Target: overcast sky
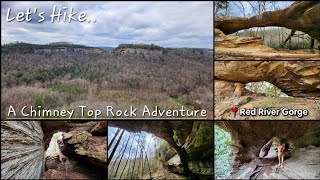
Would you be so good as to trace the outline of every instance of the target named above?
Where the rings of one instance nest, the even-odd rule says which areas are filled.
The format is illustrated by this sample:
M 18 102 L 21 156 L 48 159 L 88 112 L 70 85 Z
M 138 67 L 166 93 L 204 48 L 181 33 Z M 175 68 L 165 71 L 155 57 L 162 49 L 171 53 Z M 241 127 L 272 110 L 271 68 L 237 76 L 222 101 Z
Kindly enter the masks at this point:
M 183 47 L 212 48 L 213 42 L 213 2 L 5 2 L 1 1 L 1 44 L 18 41 L 33 43 L 45 44 L 50 42 L 65 41 L 73 43 L 94 46 L 116 46 L 121 43 L 140 43 L 155 44 L 167 47 Z M 58 22 L 50 23 L 50 16 L 55 4 L 58 8 L 67 7 L 68 9 L 61 12 L 68 12 L 72 6 L 77 15 L 82 12 L 87 13 L 87 19 L 96 20 L 96 23 L 80 22 Z M 26 12 L 29 7 L 33 12 L 34 8 L 38 8 L 37 14 L 31 14 L 32 21 L 28 22 L 18 22 L 14 20 L 10 22 L 6 22 L 8 9 L 11 8 L 10 18 L 16 16 L 18 12 Z M 45 22 L 38 23 L 40 12 L 44 12 Z
M 141 138 L 139 142 L 144 141 L 145 146 L 148 157 L 150 157 L 154 155 L 155 148 L 154 148 L 156 144 L 156 139 L 160 139 L 159 138 L 150 133 L 147 133 L 143 131 L 140 133 L 131 133 L 127 131 L 125 131 L 121 140 L 119 146 L 117 150 L 117 154 L 122 148 L 123 145 L 124 147 L 127 141 L 131 134 L 131 139 L 127 146 L 127 148 L 124 155 L 124 158 L 126 158 L 130 156 L 130 154 L 136 153 L 137 148 L 138 144 L 138 138 Z M 118 128 L 110 127 L 108 125 L 108 143 L 109 145 L 116 132 Z M 122 131 L 120 131 L 120 132 L 117 136 L 116 141 L 117 141 Z M 112 149 L 115 147 L 113 146 L 117 143 L 114 142 L 111 148 Z M 139 152 L 142 149 L 138 148 Z M 132 159 L 135 156 L 131 156 Z M 131 145 L 131 149 L 130 151 L 130 147 Z

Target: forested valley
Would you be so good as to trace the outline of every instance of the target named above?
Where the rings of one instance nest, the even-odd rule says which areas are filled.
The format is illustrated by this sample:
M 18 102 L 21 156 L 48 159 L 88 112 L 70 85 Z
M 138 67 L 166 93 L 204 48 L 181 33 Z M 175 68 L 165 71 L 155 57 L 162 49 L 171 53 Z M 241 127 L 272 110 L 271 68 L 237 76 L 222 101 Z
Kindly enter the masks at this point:
M 1 97 L 1 118 L 6 119 L 9 106 L 11 105 L 18 109 L 24 106 L 40 106 L 46 109 L 71 109 L 80 105 L 85 105 L 93 109 L 104 109 L 106 105 L 110 105 L 117 109 L 123 109 L 131 106 L 142 107 L 146 105 L 153 107 L 157 106 L 163 109 L 173 109 L 184 106 L 190 109 L 206 109 L 210 118 L 213 106 L 212 98 L 213 84 L 213 51 L 209 49 L 165 48 L 151 44 L 151 45 L 134 44 L 128 45 L 122 44 L 112 51 L 105 51 L 99 48 L 65 43 L 54 43 L 46 45 L 38 45 L 19 42 L 1 46 Z M 77 113 L 75 117 L 80 117 Z

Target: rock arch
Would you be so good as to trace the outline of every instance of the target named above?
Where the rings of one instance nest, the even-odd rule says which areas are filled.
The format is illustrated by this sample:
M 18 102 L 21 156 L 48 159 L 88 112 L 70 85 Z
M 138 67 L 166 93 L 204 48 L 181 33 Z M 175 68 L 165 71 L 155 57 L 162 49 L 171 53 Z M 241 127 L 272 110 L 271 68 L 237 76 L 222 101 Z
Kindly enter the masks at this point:
M 320 39 L 320 13 L 319 15 L 320 7 L 320 2 L 314 1 L 300 1 L 294 3 L 286 9 L 281 10 L 271 11 L 265 12 L 259 15 L 249 18 L 231 17 L 219 18 L 215 18 L 215 22 L 214 26 L 222 31 L 226 34 L 230 34 L 235 32 L 239 30 L 246 29 L 253 27 L 279 26 L 295 30 L 303 31 L 319 41 Z
M 215 78 L 219 80 L 223 80 L 235 82 L 239 82 L 246 83 L 250 82 L 267 81 L 275 85 L 279 88 L 285 93 L 291 96 L 298 97 L 320 97 L 320 61 L 217 61 L 214 63 L 215 73 Z
M 230 108 L 234 106 L 250 108 L 260 107 L 269 108 L 275 107 L 279 108 L 308 109 L 310 113 L 306 119 L 311 119 L 316 120 L 320 118 L 320 61 L 216 61 L 214 65 L 215 77 L 214 83 L 215 87 L 215 119 L 264 119 L 260 117 L 246 117 L 232 116 L 233 114 Z M 295 98 L 270 98 L 252 93 L 243 93 L 241 97 L 235 97 L 233 96 L 238 84 L 242 84 L 252 82 L 258 82 L 261 81 L 266 81 L 275 85 L 288 95 Z M 272 118 L 275 119 L 299 119 L 286 116 Z

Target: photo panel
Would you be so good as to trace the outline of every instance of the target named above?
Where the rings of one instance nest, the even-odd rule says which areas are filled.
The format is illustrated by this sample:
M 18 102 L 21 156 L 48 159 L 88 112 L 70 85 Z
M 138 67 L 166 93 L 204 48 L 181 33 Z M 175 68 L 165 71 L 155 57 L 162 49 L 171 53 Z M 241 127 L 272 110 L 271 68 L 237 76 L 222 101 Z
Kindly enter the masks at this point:
M 58 2 L 54 3 L 44 2 L 30 2 L 26 4 L 22 2 L 2 2 L 1 77 L 1 119 L 13 120 L 56 119 L 60 120 L 69 119 L 150 119 L 168 118 L 173 119 L 213 119 L 213 25 L 212 0 L 201 2 Z
M 213 179 L 213 121 L 151 121 L 134 121 L 118 120 L 116 121 L 108 121 L 108 179 L 189 179 Z
M 215 120 L 320 120 L 320 90 L 319 92 L 320 61 L 215 61 L 214 65 L 215 73 L 214 87 L 215 99 L 214 109 L 215 111 Z
M 213 97 L 213 66 L 214 62 L 213 47 L 213 1 L 151 2 L 91 2 L 87 1 L 61 2 L 7 2 L 1 2 L 1 164 L 1 179 L 183 179 L 213 179 L 214 172 L 213 167 Z
M 215 179 L 318 179 L 320 174 L 319 154 L 320 152 L 320 121 L 214 121 L 214 140 L 215 144 L 214 149 L 214 165 Z
M 305 60 L 320 60 L 320 56 L 319 51 L 320 47 L 319 40 L 320 42 L 319 28 L 320 24 L 317 20 L 319 17 L 317 11 L 320 11 L 319 2 L 299 2 L 285 1 L 281 2 L 271 1 L 254 1 L 214 1 L 214 56 L 215 60 Z M 307 19 L 310 21 L 305 21 L 301 19 Z
M 2 179 L 106 179 L 107 175 L 107 122 L 101 121 L 11 121 L 1 121 L 1 175 Z

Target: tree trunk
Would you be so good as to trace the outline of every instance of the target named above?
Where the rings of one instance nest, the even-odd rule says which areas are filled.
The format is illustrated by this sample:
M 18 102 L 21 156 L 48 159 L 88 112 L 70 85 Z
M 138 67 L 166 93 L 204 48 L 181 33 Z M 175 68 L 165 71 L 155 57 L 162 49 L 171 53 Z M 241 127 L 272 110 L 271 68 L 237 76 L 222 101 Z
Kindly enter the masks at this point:
M 108 149 L 111 147 L 116 137 L 120 131 L 120 128 L 118 128 L 116 132 L 109 145 L 108 144 Z
M 296 31 L 297 30 L 291 30 L 290 34 L 288 36 L 282 44 L 282 48 L 283 47 L 286 45 L 287 41 L 289 41 L 290 40 L 291 42 L 291 38 L 294 34 Z
M 122 154 L 117 167 L 116 170 L 114 177 L 116 177 L 119 167 L 121 163 L 123 157 L 125 153 L 128 143 L 131 138 L 131 133 L 128 139 L 124 148 L 124 150 Z
M 108 157 L 107 166 L 109 166 L 109 162 L 110 163 L 117 148 L 120 142 L 125 131 L 123 130 L 114 148 L 113 149 L 113 150 L 109 158 Z
M 134 141 L 136 136 L 134 136 L 133 141 L 131 143 L 129 150 L 129 155 L 123 169 L 121 174 L 119 178 L 120 180 L 124 172 L 128 162 L 131 157 L 131 152 L 130 152 L 132 148 L 133 144 Z M 130 169 L 131 168 L 128 168 L 128 173 Z
M 313 41 L 315 41 L 314 38 L 311 38 L 310 45 L 310 49 L 313 49 L 314 45 L 315 42 Z

